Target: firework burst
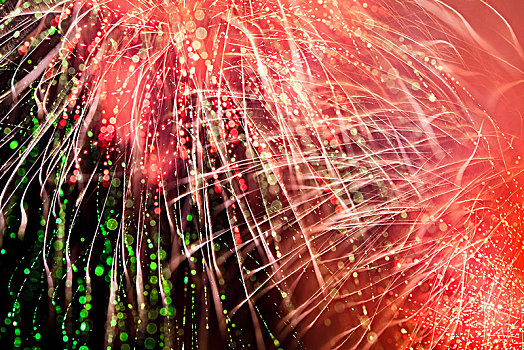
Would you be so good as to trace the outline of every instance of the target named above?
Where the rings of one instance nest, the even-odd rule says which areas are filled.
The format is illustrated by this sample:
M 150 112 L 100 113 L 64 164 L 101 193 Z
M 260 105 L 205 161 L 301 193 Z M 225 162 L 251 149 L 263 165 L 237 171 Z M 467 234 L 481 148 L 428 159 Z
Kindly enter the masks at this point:
M 506 42 L 497 46 L 494 38 L 483 34 L 460 6 L 438 1 L 249 1 L 29 0 L 3 3 L 0 27 L 1 130 L 0 217 L 3 302 L 0 339 L 14 348 L 130 349 L 317 348 L 357 349 L 426 348 L 520 348 L 523 344 L 523 317 L 520 158 L 518 108 L 510 105 L 523 74 L 518 68 L 523 56 L 510 22 L 493 7 L 480 1 L 476 5 Z M 505 104 L 504 117 L 494 106 Z M 498 92 L 488 94 L 490 83 Z

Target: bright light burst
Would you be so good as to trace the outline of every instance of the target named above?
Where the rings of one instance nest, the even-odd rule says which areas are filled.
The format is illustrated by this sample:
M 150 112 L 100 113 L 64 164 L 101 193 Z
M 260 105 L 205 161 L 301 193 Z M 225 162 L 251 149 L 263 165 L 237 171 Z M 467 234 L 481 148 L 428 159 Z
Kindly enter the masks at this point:
M 65 0 L 3 1 L 0 28 L 0 157 L 0 207 L 2 291 L 0 342 L 14 348 L 129 349 L 222 349 L 226 348 L 287 349 L 521 349 L 524 345 L 524 317 L 521 159 L 519 106 L 511 98 L 522 81 L 522 51 L 509 19 L 481 0 L 466 6 L 437 0 L 241 1 L 219 0 Z M 487 35 L 473 12 L 496 34 Z

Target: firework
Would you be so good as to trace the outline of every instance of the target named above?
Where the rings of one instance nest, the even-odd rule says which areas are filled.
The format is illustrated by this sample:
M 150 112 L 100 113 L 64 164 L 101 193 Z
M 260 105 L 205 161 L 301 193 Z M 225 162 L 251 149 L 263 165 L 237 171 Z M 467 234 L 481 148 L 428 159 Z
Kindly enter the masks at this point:
M 510 20 L 483 1 L 466 8 L 438 1 L 270 1 L 265 3 L 197 0 L 183 1 L 33 1 L 3 3 L 0 26 L 1 136 L 0 210 L 2 282 L 1 342 L 15 348 L 130 349 L 197 349 L 251 348 L 264 349 L 520 348 L 523 344 L 521 269 L 520 138 L 517 103 L 522 53 Z M 479 21 L 469 17 L 475 11 L 485 15 L 488 28 L 495 28 L 504 42 L 479 30 Z

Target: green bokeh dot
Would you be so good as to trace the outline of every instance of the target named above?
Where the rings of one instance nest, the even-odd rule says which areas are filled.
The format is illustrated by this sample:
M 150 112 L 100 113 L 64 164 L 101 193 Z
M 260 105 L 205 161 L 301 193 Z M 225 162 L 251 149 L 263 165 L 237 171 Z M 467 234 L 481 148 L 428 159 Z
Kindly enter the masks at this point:
M 153 349 L 155 346 L 155 340 L 153 338 L 149 337 L 145 339 L 144 344 L 146 349 Z
M 118 221 L 112 218 L 107 221 L 106 225 L 109 230 L 115 230 L 118 226 Z
M 100 276 L 104 273 L 104 269 L 103 266 L 99 265 L 98 265 L 95 270 L 95 274 L 98 276 Z
M 155 334 L 157 331 L 157 325 L 153 323 L 151 323 L 147 325 L 147 332 L 150 334 Z

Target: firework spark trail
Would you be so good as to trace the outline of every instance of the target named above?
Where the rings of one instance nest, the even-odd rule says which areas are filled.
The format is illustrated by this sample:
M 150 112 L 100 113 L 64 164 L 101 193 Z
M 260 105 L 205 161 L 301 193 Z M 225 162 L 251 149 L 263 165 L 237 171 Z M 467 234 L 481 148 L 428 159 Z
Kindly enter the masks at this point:
M 1 308 L 5 319 L 0 336 L 15 347 L 120 348 L 215 348 L 252 346 L 258 348 L 382 348 L 517 347 L 522 345 L 520 266 L 520 156 L 514 161 L 513 135 L 506 133 L 466 87 L 490 68 L 493 81 L 504 92 L 519 84 L 504 74 L 518 69 L 454 7 L 439 1 L 383 1 L 234 3 L 225 1 L 154 2 L 144 1 L 39 1 L 2 4 L 0 64 L 3 70 L 2 110 L 1 225 L 4 231 L 2 251 L 7 292 L 11 303 Z M 509 22 L 491 6 L 481 3 L 502 24 L 500 28 L 518 57 L 524 56 Z

